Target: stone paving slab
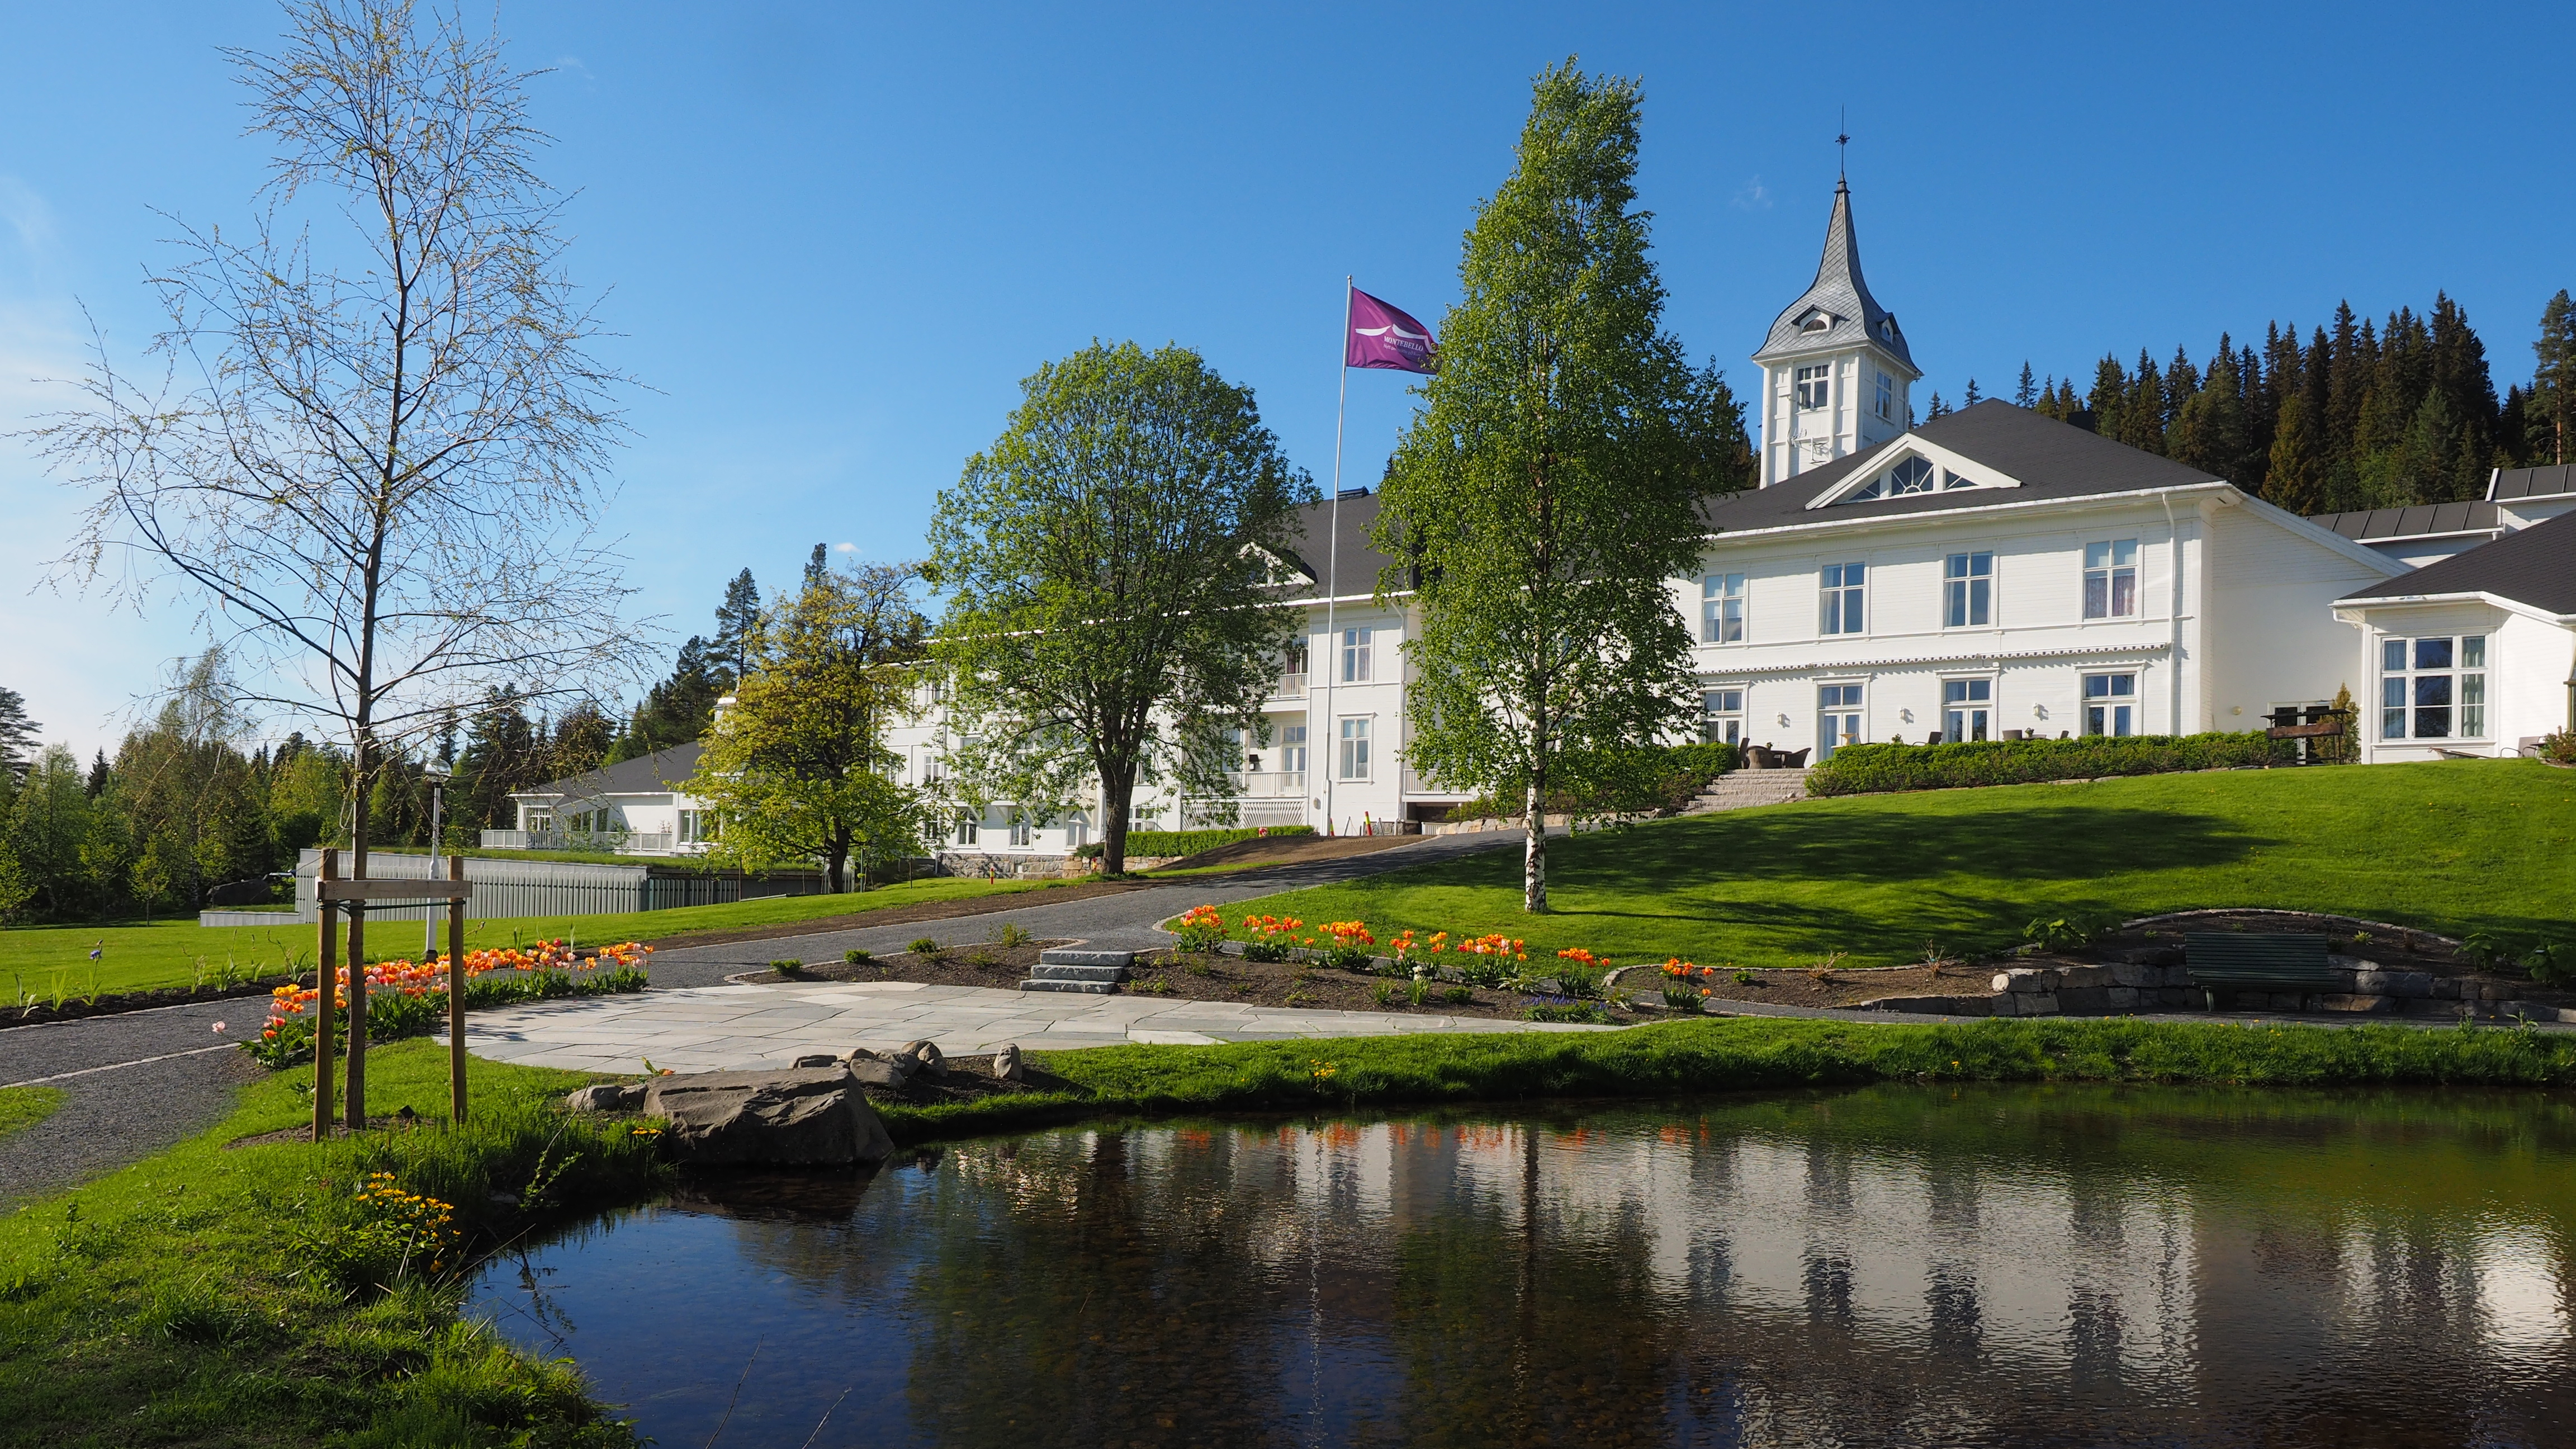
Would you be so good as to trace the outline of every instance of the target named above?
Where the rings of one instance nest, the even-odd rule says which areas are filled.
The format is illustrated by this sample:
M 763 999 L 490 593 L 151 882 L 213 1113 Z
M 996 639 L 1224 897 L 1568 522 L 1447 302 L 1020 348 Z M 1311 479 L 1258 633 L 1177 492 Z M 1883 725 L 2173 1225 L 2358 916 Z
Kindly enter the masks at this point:
M 474 1014 L 466 1030 L 469 1050 L 490 1060 L 580 1070 L 635 1072 L 646 1055 L 659 1066 L 691 1071 L 778 1066 L 809 1052 L 888 1047 L 927 1037 L 951 1055 L 983 1053 L 1015 1040 L 1055 1049 L 1127 1043 L 1203 1045 L 1240 1041 L 1507 1031 L 1606 1031 L 1614 1027 L 1453 1017 L 1422 1017 L 1140 997 L 1046 994 L 897 982 L 785 986 L 729 985 L 652 991 L 640 997 L 581 998 L 534 1003 Z

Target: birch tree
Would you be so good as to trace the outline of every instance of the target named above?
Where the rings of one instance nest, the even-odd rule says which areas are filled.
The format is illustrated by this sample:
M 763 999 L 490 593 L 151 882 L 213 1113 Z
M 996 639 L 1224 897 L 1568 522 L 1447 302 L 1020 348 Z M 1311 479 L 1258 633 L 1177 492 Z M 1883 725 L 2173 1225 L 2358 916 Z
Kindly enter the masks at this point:
M 274 157 L 246 227 L 178 225 L 173 264 L 150 276 L 168 320 L 137 374 L 117 365 L 101 339 L 80 410 L 51 418 L 36 434 L 56 471 L 91 497 L 60 574 L 142 608 L 166 585 L 199 608 L 199 622 L 236 663 L 237 704 L 325 724 L 348 745 L 351 871 L 366 874 L 375 778 L 386 760 L 506 683 L 519 700 L 588 692 L 602 672 L 630 664 L 634 630 L 619 620 L 623 567 L 597 537 L 620 377 L 590 355 L 601 330 L 591 306 L 562 273 L 561 198 L 532 169 L 546 138 L 529 123 L 527 94 L 496 39 L 401 0 L 299 0 L 278 53 L 224 51 L 247 93 L 248 134 Z
M 1551 798 L 1621 798 L 1650 789 L 1662 770 L 1652 748 L 1674 736 L 1692 705 L 1691 642 L 1669 582 L 1697 567 L 1705 498 L 1741 482 L 1741 420 L 1717 373 L 1693 373 L 1677 340 L 1659 329 L 1663 292 L 1647 250 L 1649 214 L 1634 208 L 1641 93 L 1632 81 L 1587 78 L 1571 62 L 1540 75 L 1512 174 L 1480 209 L 1460 263 L 1463 298 L 1442 325 L 1443 361 L 1385 482 L 1376 542 L 1396 563 L 1378 583 L 1382 595 L 1413 588 L 1421 626 L 1403 645 L 1411 656 L 1406 764 L 1438 783 L 1524 802 L 1525 910 L 1547 911 L 1545 814 Z

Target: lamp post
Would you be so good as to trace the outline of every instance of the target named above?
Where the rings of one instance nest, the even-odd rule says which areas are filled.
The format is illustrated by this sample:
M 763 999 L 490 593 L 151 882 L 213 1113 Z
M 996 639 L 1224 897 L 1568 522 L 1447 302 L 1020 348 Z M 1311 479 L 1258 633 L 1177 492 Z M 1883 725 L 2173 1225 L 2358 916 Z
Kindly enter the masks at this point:
M 452 778 L 452 771 L 441 764 L 424 769 L 424 777 L 431 789 L 428 838 L 428 846 L 434 875 L 437 857 L 443 843 L 442 834 L 443 796 L 445 788 Z M 429 959 L 435 954 L 439 911 L 432 910 L 425 913 L 425 938 L 423 960 Z

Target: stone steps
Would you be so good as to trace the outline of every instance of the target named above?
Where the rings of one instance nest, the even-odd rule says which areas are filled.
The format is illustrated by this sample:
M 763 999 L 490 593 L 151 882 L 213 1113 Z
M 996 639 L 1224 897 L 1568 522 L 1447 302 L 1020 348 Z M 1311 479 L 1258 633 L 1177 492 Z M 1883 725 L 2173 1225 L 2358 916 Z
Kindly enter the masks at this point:
M 1681 813 L 1698 814 L 1777 804 L 1807 798 L 1806 782 L 1812 767 L 1799 769 L 1739 770 L 1717 777 Z
M 1021 981 L 1020 991 L 1096 994 L 1117 994 L 1133 962 L 1134 953 L 1122 951 L 1095 951 L 1070 948 L 1051 948 L 1043 950 L 1030 978 Z

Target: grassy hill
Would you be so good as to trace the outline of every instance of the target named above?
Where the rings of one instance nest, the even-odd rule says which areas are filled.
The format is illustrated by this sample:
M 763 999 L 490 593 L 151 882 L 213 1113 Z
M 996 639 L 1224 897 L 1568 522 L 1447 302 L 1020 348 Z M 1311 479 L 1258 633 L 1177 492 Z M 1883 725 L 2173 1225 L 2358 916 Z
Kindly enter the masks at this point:
M 2195 907 L 2256 906 L 2327 911 L 2460 934 L 2481 928 L 2513 942 L 2576 941 L 2576 773 L 2523 760 L 2224 772 L 1834 799 L 1658 822 L 1550 843 L 1551 916 L 1522 914 L 1518 849 L 1227 906 L 1230 921 L 1249 912 L 1368 922 L 1382 939 L 1396 929 L 1526 937 L 1532 955 L 1578 945 L 1626 962 L 1681 956 L 1703 963 L 1794 969 L 1842 952 L 1854 967 L 1919 960 L 1930 942 L 1949 954 L 2015 945 L 2034 916 L 2130 917 Z

